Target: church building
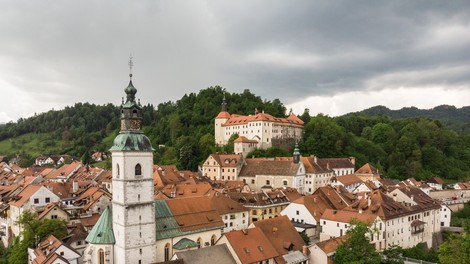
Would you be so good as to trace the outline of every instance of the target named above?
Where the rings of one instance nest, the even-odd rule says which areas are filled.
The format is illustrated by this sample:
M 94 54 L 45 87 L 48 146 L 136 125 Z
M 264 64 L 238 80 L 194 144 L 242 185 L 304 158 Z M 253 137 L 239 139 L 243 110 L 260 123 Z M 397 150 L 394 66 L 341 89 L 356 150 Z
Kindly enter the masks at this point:
M 121 104 L 121 127 L 120 132 L 116 137 L 110 150 L 112 154 L 112 174 L 113 194 L 112 205 L 105 210 L 98 221 L 90 232 L 86 239 L 88 243 L 83 256 L 84 263 L 96 264 L 113 263 L 156 263 L 156 229 L 153 176 L 153 149 L 150 141 L 142 130 L 142 109 L 140 102 L 136 102 L 135 95 L 137 91 L 132 82 L 132 74 L 131 72 L 129 86 L 125 89 L 126 101 Z M 132 67 L 132 61 L 128 64 Z

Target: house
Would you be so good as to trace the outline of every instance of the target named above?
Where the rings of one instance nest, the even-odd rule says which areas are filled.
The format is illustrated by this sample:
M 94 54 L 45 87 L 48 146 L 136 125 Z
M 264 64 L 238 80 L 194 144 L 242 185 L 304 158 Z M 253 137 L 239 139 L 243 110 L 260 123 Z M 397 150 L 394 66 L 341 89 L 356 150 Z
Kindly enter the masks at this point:
M 335 175 L 335 171 L 331 168 L 329 166 L 329 163 L 326 163 L 328 166 L 322 167 L 320 164 L 326 165 L 325 162 L 318 162 L 319 158 L 313 155 L 309 157 L 301 157 L 301 160 L 304 165 L 305 169 L 305 194 L 311 194 L 321 187 L 326 186 L 330 184 L 330 179 Z
M 46 264 L 50 263 L 59 264 L 79 264 L 78 259 L 81 257 L 79 253 L 52 235 L 51 235 L 39 243 L 38 247 L 35 249 L 28 248 L 28 264 Z
M 441 228 L 444 227 L 450 227 L 451 217 L 452 209 L 451 211 L 450 207 L 444 204 L 441 205 L 440 214 L 440 224 Z
M 79 168 L 83 166 L 82 162 L 77 161 L 75 161 L 69 164 L 66 164 L 59 168 L 53 170 L 45 176 L 45 179 L 49 181 L 58 182 L 66 182 Z
M 46 206 L 50 203 L 55 203 L 60 202 L 60 198 L 51 191 L 45 187 L 41 185 L 27 185 L 15 198 L 9 202 L 10 208 L 11 228 L 14 236 L 18 236 L 21 234 L 22 230 L 21 226 L 16 222 L 22 214 L 26 211 L 43 211 Z
M 97 186 L 90 187 L 79 196 L 75 199 L 74 206 L 83 206 L 83 213 L 99 213 L 103 212 L 106 207 L 111 203 L 112 197 L 107 191 L 102 188 Z
M 82 259 L 84 251 L 86 247 L 86 241 L 85 241 L 88 234 L 85 229 L 83 225 L 79 224 L 75 224 L 71 229 L 66 237 L 61 240 L 68 246 L 73 249 L 80 254 L 79 263 L 82 263 Z
M 367 163 L 364 165 L 355 172 L 354 174 L 358 177 L 363 181 L 376 181 L 380 179 L 381 174 L 380 174 L 378 169 L 373 166 L 369 163 Z
M 289 205 L 290 201 L 282 190 L 275 191 L 271 191 L 252 193 L 248 193 L 228 192 L 226 195 L 232 199 L 250 210 L 249 220 L 249 224 L 260 220 L 272 218 L 279 216 L 281 212 L 285 207 Z
M 212 207 L 216 209 L 223 221 L 225 226 L 223 230 L 224 233 L 234 230 L 239 230 L 248 228 L 249 222 L 250 209 L 247 208 L 223 194 L 217 192 L 213 192 L 212 196 L 209 196 Z
M 234 140 L 234 153 L 242 155 L 243 157 L 247 157 L 247 153 L 248 154 L 258 148 L 261 148 L 260 143 L 257 139 L 259 139 L 260 138 L 253 139 L 249 139 L 244 136 L 239 136 L 238 138 Z
M 353 192 L 357 187 L 363 183 L 363 181 L 358 177 L 353 174 L 348 174 L 350 175 L 336 176 L 332 177 L 331 180 L 331 185 L 334 186 L 342 186 L 348 190 L 349 192 Z
M 46 206 L 42 212 L 38 214 L 37 218 L 38 220 L 49 219 L 62 219 L 66 221 L 67 222 L 69 222 L 70 218 L 69 214 L 64 210 L 61 208 L 60 203 L 51 203 Z
M 305 167 L 301 161 L 288 157 L 284 158 L 255 158 L 245 159 L 245 161 L 238 177 L 250 186 L 251 190 L 258 191 L 268 188 L 270 189 L 288 187 L 297 189 L 299 193 L 304 194 L 305 180 Z
M 243 156 L 239 154 L 211 154 L 204 162 L 202 166 L 202 175 L 208 177 L 212 180 L 237 180 L 243 163 Z
M 355 170 L 355 159 L 354 157 L 351 157 L 347 158 L 317 158 L 317 162 L 320 167 L 325 168 L 333 170 L 336 176 L 339 176 L 353 174 Z
M 352 203 L 352 197 L 345 197 L 344 193 L 340 193 L 334 188 L 328 186 L 317 189 L 315 193 L 311 195 L 304 196 L 290 203 L 281 213 L 281 215 L 286 215 L 291 221 L 298 232 L 304 232 L 309 237 L 314 237 L 319 235 L 320 231 L 320 219 L 325 210 L 328 209 L 340 210 Z
M 275 259 L 276 263 L 308 263 L 308 258 L 307 246 L 305 242 L 296 230 L 296 229 L 292 224 L 287 216 L 279 216 L 279 217 L 257 221 L 252 224 L 252 226 L 262 229 L 261 230 L 271 243 L 271 244 L 276 250 L 279 256 Z
M 441 205 L 431 198 L 418 188 L 396 188 L 386 194 L 378 190 L 367 193 L 358 200 L 342 210 L 373 214 L 378 216 L 384 224 L 378 236 L 384 239 L 375 239 L 377 250 L 382 250 L 396 244 L 404 248 L 412 247 L 420 243 L 426 243 L 431 248 L 434 234 L 440 231 L 440 213 Z
M 315 243 L 309 247 L 310 255 L 310 260 L 315 264 L 330 264 L 334 263 L 334 256 L 336 252 L 337 247 L 343 243 L 346 239 L 346 236 L 339 237 L 333 238 L 319 242 Z
M 224 234 L 217 243 L 217 245 L 226 244 L 237 264 L 262 263 L 274 264 L 276 258 L 280 257 L 279 253 L 276 250 L 260 228 L 256 227 L 247 229 L 232 231 Z
M 351 223 L 352 220 L 359 221 L 364 223 L 368 225 L 371 231 L 372 235 L 368 234 L 370 242 L 375 244 L 377 249 L 379 249 L 380 245 L 384 245 L 384 237 L 379 235 L 384 231 L 385 223 L 375 214 L 371 214 L 367 212 L 358 211 L 336 210 L 330 209 L 326 209 L 323 214 L 320 221 L 321 225 L 320 240 L 321 241 L 327 240 L 333 238 L 340 237 L 346 234 L 349 229 L 353 227 Z
M 185 264 L 204 264 L 208 263 L 227 264 L 236 264 L 236 261 L 230 252 L 226 244 L 219 244 L 221 245 L 216 245 L 209 247 L 202 248 L 197 250 L 191 250 L 176 252 L 171 260 L 183 260 Z
M 444 181 L 439 177 L 433 177 L 427 180 L 426 181 L 426 182 L 432 189 L 437 190 L 442 190 L 444 185 Z

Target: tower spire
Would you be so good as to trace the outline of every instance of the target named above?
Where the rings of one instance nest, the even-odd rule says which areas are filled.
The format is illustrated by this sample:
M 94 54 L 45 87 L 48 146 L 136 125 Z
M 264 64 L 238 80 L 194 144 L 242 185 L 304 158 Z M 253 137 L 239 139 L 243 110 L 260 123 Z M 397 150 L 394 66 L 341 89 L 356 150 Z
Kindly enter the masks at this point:
M 134 66 L 132 53 L 130 53 L 128 64 L 129 68 L 129 75 L 131 81 L 132 79 L 132 75 L 133 77 L 132 70 L 133 66 Z
M 227 104 L 225 94 L 225 90 L 223 94 L 224 95 L 223 98 L 222 106 L 221 111 L 223 112 L 227 112 Z

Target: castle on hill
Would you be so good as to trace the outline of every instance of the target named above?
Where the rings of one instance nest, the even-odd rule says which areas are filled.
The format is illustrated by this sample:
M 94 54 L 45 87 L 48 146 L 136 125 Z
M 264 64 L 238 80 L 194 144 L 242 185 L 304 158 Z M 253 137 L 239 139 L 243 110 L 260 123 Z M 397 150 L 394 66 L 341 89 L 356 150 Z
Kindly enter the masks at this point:
M 230 114 L 227 110 L 227 103 L 224 95 L 221 112 L 216 116 L 215 121 L 214 132 L 216 144 L 221 145 L 227 144 L 231 136 L 235 134 L 240 136 L 234 141 L 235 145 L 235 153 L 244 155 L 255 149 L 266 149 L 275 146 L 281 147 L 287 143 L 291 146 L 293 142 L 299 141 L 302 137 L 304 122 L 291 112 L 287 118 L 275 117 L 269 114 L 255 110 L 255 114 L 246 116 L 244 115 Z

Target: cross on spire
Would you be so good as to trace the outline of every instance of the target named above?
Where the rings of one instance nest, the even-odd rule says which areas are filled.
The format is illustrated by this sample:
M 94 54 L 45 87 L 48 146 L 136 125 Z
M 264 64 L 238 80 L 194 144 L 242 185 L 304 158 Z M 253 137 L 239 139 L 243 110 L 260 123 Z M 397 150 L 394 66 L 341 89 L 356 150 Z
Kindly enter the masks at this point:
M 132 69 L 134 65 L 133 60 L 132 53 L 130 53 L 130 55 L 128 63 L 130 71 L 130 74 L 129 75 L 132 80 Z

